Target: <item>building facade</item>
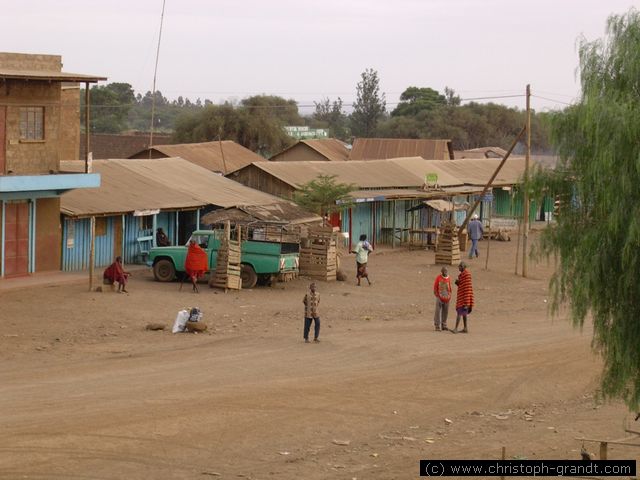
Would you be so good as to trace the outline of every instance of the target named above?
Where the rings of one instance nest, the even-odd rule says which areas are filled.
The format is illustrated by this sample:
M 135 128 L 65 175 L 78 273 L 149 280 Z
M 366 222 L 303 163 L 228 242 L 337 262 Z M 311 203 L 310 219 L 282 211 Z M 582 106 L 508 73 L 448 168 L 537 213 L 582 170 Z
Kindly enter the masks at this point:
M 0 52 L 0 277 L 4 278 L 60 269 L 61 253 L 60 194 L 72 189 L 99 186 L 99 174 L 60 174 L 60 159 L 78 159 L 80 125 L 79 82 L 92 83 L 105 78 L 61 72 L 62 58 L 56 55 L 33 55 Z

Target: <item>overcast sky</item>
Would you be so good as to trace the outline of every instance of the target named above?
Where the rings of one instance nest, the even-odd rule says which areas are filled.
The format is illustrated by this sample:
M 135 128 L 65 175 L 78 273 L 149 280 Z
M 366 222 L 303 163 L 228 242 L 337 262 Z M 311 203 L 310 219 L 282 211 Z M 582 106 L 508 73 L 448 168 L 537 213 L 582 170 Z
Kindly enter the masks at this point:
M 582 34 L 590 41 L 604 36 L 607 16 L 639 6 L 640 0 L 539 0 L 531 3 L 518 0 L 334 0 L 312 1 L 274 0 L 166 0 L 156 88 L 167 97 L 209 98 L 215 102 L 264 93 L 294 98 L 303 106 L 325 97 L 340 97 L 348 104 L 354 100 L 356 85 L 364 68 L 377 69 L 390 109 L 407 86 L 431 87 L 442 92 L 447 85 L 464 98 L 523 94 L 527 83 L 531 83 L 532 93 L 560 102 L 532 98 L 532 106 L 538 110 L 561 107 L 579 94 L 576 70 L 578 63 L 576 41 Z M 151 90 L 162 4 L 162 0 L 111 0 L 107 1 L 67 0 L 0 0 L 0 49 L 11 52 L 62 54 L 65 71 L 108 76 L 109 82 L 129 82 L 138 94 Z M 512 106 L 524 107 L 524 98 L 492 100 Z

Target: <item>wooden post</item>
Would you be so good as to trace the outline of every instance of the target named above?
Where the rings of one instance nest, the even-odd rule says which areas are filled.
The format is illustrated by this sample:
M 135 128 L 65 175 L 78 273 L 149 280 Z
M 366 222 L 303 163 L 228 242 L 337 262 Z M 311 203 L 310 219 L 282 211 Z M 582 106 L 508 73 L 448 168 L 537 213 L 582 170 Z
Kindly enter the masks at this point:
M 531 94 L 530 89 L 530 85 L 526 85 L 526 131 L 527 129 L 526 142 L 525 169 L 524 176 L 524 215 L 523 238 L 523 262 L 522 273 L 523 277 L 527 277 L 528 272 L 527 255 L 529 224 L 529 198 L 528 191 L 526 187 L 528 180 L 530 158 L 531 138 L 531 122 L 530 99 Z
M 608 443 L 606 442 L 600 442 L 600 460 L 607 460 L 607 455 Z
M 219 146 L 221 154 L 223 165 L 223 175 L 225 175 L 228 173 L 227 170 L 225 157 L 221 138 L 222 132 L 222 127 L 220 127 L 219 130 Z
M 518 221 L 518 235 L 516 247 L 515 268 L 515 275 L 518 275 L 519 249 L 520 247 L 521 238 L 522 234 L 522 222 L 519 218 Z
M 392 219 L 392 248 L 395 248 L 396 242 L 396 237 L 395 233 L 396 229 L 396 200 L 393 200 L 392 203 L 393 212 Z
M 489 216 L 488 239 L 486 255 L 485 264 L 485 270 L 489 269 L 488 268 L 488 264 L 490 251 L 491 239 L 491 230 L 492 208 L 492 203 L 491 201 L 489 212 Z
M 93 284 L 95 256 L 95 215 L 90 218 L 90 241 L 89 264 L 89 291 L 93 291 Z
M 89 83 L 85 81 L 85 173 L 89 173 L 89 167 L 88 163 L 90 146 L 90 97 Z
M 502 453 L 501 457 L 502 461 L 506 460 L 506 447 L 504 446 L 502 446 Z M 505 476 L 503 475 L 500 476 L 501 480 L 504 480 L 505 478 Z

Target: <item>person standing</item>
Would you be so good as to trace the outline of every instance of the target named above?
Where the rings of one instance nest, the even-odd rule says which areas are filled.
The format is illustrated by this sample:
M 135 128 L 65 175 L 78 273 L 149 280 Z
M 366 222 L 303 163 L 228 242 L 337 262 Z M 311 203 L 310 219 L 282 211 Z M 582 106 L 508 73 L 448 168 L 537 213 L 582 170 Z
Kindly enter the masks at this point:
M 436 306 L 434 318 L 435 331 L 448 331 L 447 322 L 449 303 L 451 298 L 452 290 L 450 278 L 448 275 L 448 270 L 446 267 L 442 267 L 441 272 L 436 278 L 433 287 L 433 291 L 436 298 Z
M 195 240 L 190 239 L 187 254 L 185 260 L 185 272 L 190 279 L 192 284 L 192 289 L 194 293 L 199 293 L 197 282 L 199 278 L 203 277 L 208 268 L 208 258 L 206 253 Z
M 469 251 L 468 257 L 472 259 L 475 254 L 476 259 L 479 255 L 478 248 L 478 242 L 483 236 L 483 227 L 482 222 L 478 219 L 478 215 L 474 214 L 472 218 L 467 227 L 467 231 L 471 240 L 471 247 Z
M 318 311 L 318 307 L 320 302 L 320 295 L 317 291 L 315 282 L 309 285 L 309 292 L 304 296 L 303 303 L 305 306 L 304 327 L 304 331 L 303 335 L 305 343 L 309 343 L 309 335 L 311 324 L 314 321 L 314 342 L 320 342 L 319 338 L 320 326 L 320 319 Z
M 364 278 L 366 279 L 369 285 L 371 285 L 367 270 L 368 255 L 373 251 L 373 248 L 367 240 L 367 236 L 363 234 L 359 236 L 359 241 L 356 246 L 352 253 L 356 253 L 357 275 L 357 286 L 361 286 L 361 279 Z
M 468 324 L 467 317 L 472 311 L 474 304 L 474 298 L 471 274 L 469 271 L 465 262 L 460 262 L 459 267 L 460 274 L 455 282 L 457 286 L 457 290 L 456 311 L 457 312 L 455 329 L 451 333 L 458 333 L 459 322 L 462 317 L 464 328 L 459 332 L 464 333 L 468 333 Z

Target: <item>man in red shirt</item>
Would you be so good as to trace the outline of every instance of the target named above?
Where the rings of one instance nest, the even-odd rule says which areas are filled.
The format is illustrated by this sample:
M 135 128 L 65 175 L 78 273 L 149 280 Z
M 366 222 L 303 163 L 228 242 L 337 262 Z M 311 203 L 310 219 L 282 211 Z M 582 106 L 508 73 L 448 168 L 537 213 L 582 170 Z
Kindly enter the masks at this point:
M 448 330 L 447 326 L 448 308 L 452 293 L 452 289 L 449 275 L 446 267 L 442 267 L 441 274 L 436 277 L 433 287 L 433 291 L 436 298 L 436 306 L 434 318 L 435 331 Z

